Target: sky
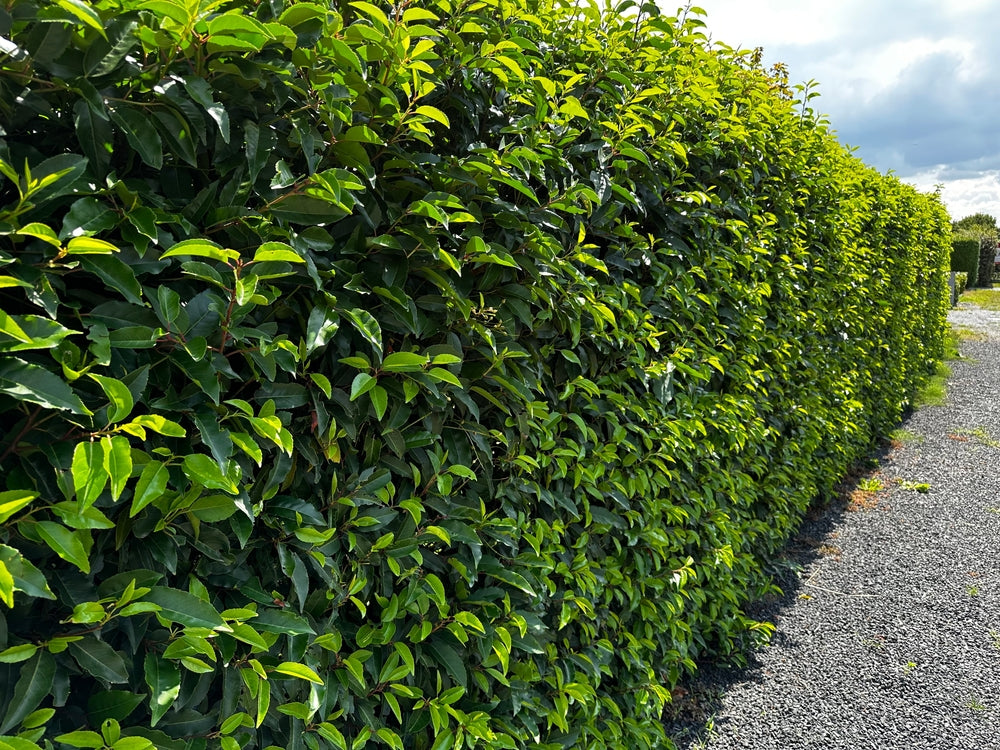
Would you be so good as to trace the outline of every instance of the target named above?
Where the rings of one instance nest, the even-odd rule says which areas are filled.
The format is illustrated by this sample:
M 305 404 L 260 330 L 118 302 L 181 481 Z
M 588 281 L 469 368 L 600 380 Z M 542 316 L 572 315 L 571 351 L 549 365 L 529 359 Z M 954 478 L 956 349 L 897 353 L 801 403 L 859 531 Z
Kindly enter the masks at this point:
M 788 65 L 791 84 L 815 81 L 820 95 L 810 105 L 828 119 L 839 140 L 867 164 L 928 192 L 940 185 L 942 198 L 954 220 L 982 211 L 1000 219 L 1000 0 L 696 0 L 691 4 L 703 9 L 710 39 L 738 48 L 763 47 L 765 65 L 780 61 Z M 670 0 L 660 0 L 665 10 Z

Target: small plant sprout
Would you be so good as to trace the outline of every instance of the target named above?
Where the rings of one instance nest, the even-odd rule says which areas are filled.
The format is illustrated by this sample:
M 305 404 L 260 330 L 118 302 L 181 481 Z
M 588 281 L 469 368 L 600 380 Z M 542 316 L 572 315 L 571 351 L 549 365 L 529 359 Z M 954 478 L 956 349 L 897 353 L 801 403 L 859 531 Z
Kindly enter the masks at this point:
M 859 489 L 865 492 L 880 492 L 884 487 L 882 481 L 876 477 L 865 477 L 859 481 Z
M 973 695 L 971 695 L 965 703 L 965 707 L 976 712 L 985 712 L 988 708 L 980 699 Z
M 918 482 L 906 480 L 900 480 L 900 485 L 903 490 L 919 492 L 920 493 L 927 493 L 930 489 L 930 483 Z

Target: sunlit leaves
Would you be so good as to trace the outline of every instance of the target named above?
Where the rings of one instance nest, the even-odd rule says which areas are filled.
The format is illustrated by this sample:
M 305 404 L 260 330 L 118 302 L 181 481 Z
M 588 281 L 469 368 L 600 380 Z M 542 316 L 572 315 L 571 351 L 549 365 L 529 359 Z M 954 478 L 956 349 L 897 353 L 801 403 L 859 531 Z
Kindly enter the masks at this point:
M 940 342 L 943 208 L 854 162 L 810 116 L 775 94 L 774 80 L 734 52 L 708 49 L 694 21 L 542 2 L 535 13 L 491 3 L 221 3 L 217 0 L 67 3 L 20 5 L 4 34 L 11 42 L 3 159 L 0 270 L 0 409 L 7 429 L 0 441 L 0 612 L 7 612 L 0 698 L 9 732 L 70 746 L 159 747 L 204 737 L 223 747 L 386 747 L 667 746 L 659 718 L 673 688 L 709 644 L 727 655 L 766 632 L 740 609 L 805 506 L 894 418 Z

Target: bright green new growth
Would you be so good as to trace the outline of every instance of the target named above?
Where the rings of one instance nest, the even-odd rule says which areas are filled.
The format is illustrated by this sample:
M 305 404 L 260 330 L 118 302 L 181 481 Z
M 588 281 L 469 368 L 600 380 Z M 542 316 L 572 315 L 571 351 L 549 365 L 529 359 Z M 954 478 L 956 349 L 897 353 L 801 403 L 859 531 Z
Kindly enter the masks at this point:
M 891 428 L 942 351 L 951 227 L 940 201 L 861 165 L 783 83 L 742 53 L 710 50 L 697 20 L 659 17 L 651 6 L 606 12 L 545 0 L 413 3 L 183 2 L 179 0 L 17 1 L 0 18 L 7 47 L 0 63 L 0 477 L 0 741 L 15 747 L 210 748 L 669 748 L 660 718 L 673 686 L 703 657 L 735 657 L 769 630 L 741 608 L 767 584 L 763 565 L 794 529 L 808 503 Z

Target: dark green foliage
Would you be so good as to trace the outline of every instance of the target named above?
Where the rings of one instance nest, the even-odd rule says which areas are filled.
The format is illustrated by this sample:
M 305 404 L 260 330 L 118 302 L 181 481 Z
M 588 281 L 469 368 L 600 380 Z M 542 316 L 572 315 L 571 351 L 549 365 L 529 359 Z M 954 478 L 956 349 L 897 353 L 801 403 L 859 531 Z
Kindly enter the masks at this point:
M 996 233 L 992 233 L 979 237 L 979 252 L 978 285 L 984 287 L 991 287 L 994 266 L 998 247 Z
M 956 237 L 952 239 L 951 264 L 951 270 L 967 273 L 967 286 L 971 288 L 975 287 L 978 280 L 980 255 L 980 242 L 978 238 L 964 238 Z
M 978 213 L 963 218 L 953 223 L 953 241 L 970 242 L 974 240 L 977 244 L 974 252 L 971 245 L 963 245 L 963 250 L 953 249 L 952 270 L 966 270 L 967 267 L 975 266 L 975 272 L 970 274 L 968 282 L 969 287 L 983 286 L 990 287 L 997 247 L 999 229 L 995 218 L 990 214 Z M 958 262 L 963 264 L 961 269 L 955 267 L 957 252 L 961 258 Z
M 943 346 L 949 225 L 940 202 L 858 163 L 780 82 L 737 53 L 709 51 L 698 22 L 533 2 L 383 4 L 233 3 L 128 0 L 19 2 L 0 14 L 0 30 L 14 44 L 0 64 L 0 436 L 0 733 L 12 747 L 217 748 L 669 748 L 659 719 L 673 687 L 703 656 L 738 656 L 769 629 L 743 615 L 745 600 L 768 585 L 762 567 L 795 527 L 805 507 L 896 421 Z
M 992 215 L 980 212 L 961 218 L 953 223 L 953 229 L 955 232 L 972 231 L 982 234 L 994 233 L 994 235 L 1000 232 L 1000 227 L 998 227 L 996 218 Z

